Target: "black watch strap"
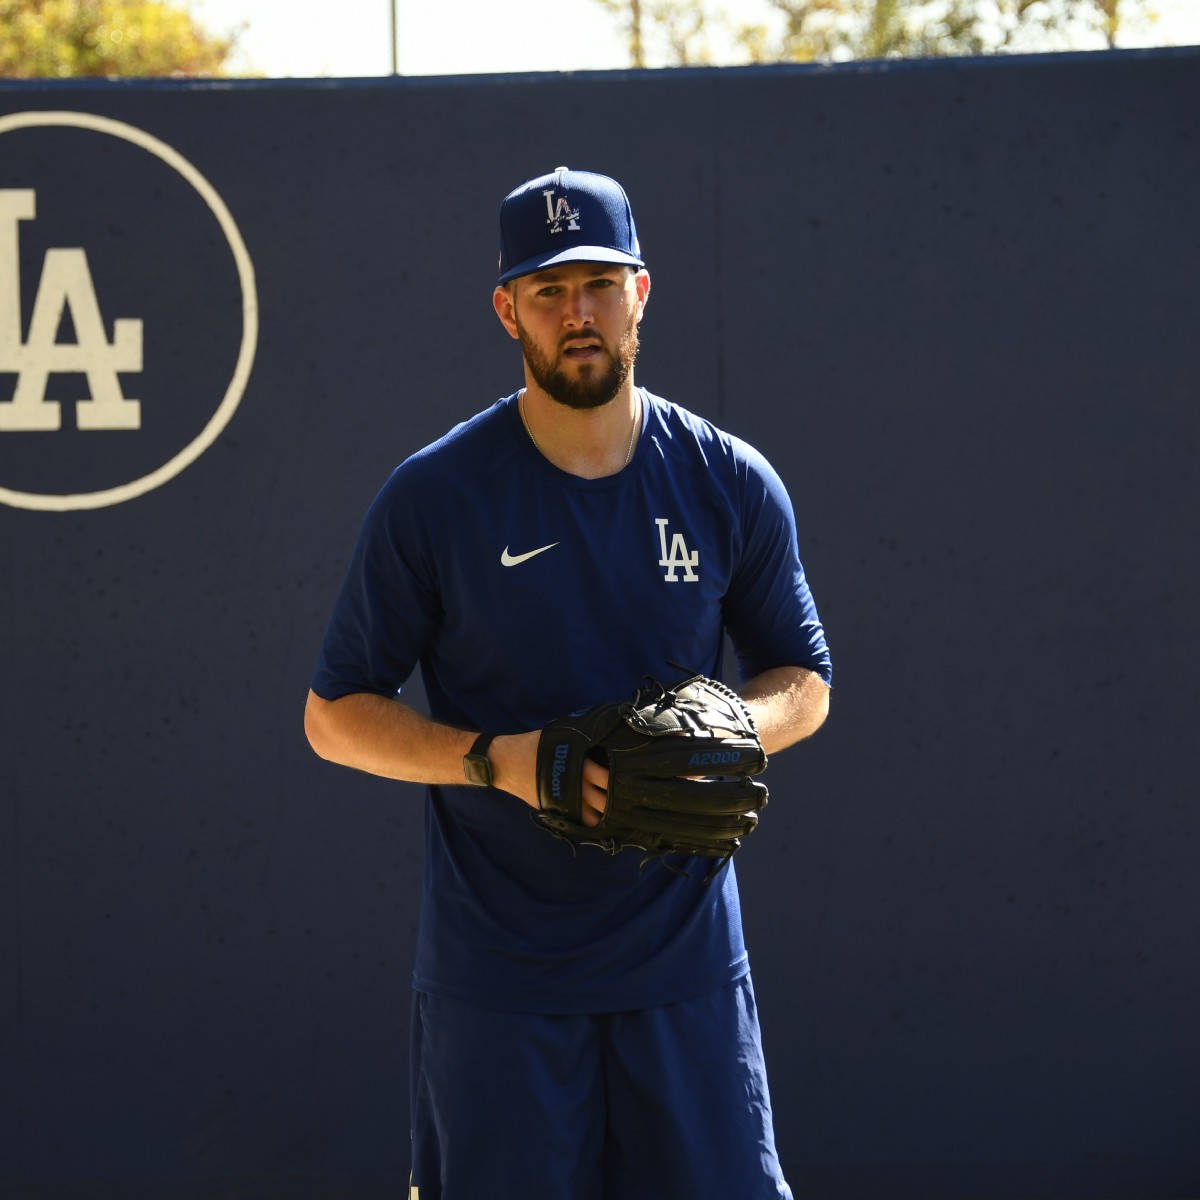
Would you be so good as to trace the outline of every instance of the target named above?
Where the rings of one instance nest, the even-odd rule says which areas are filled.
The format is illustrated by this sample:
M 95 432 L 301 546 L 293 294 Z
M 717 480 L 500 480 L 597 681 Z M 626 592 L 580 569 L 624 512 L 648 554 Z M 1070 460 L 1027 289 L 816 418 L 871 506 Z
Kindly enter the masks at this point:
M 463 758 L 464 770 L 467 781 L 474 786 L 492 787 L 492 765 L 486 754 L 487 749 L 496 735 L 488 732 L 481 732 L 472 745 L 470 750 Z

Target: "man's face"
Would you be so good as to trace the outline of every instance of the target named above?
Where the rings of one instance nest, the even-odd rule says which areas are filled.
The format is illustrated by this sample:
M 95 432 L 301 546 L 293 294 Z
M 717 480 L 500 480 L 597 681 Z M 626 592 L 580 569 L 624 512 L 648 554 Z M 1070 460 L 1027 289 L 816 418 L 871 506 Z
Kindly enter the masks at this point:
M 612 401 L 630 375 L 638 348 L 638 325 L 649 288 L 649 276 L 622 265 L 595 263 L 569 263 L 517 279 L 509 289 L 497 289 L 496 309 L 507 329 L 520 341 L 529 373 L 538 386 L 559 403 L 578 409 L 598 407 Z M 509 304 L 502 304 L 501 294 L 507 295 Z

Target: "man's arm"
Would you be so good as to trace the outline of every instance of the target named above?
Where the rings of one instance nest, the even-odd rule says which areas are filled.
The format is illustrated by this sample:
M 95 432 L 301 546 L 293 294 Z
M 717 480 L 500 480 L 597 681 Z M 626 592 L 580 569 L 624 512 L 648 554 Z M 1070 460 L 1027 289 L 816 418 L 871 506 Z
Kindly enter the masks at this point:
M 305 711 L 305 731 L 313 751 L 326 760 L 386 778 L 424 784 L 461 785 L 466 782 L 462 761 L 476 737 L 476 731 L 463 730 L 431 720 L 399 701 L 376 694 L 354 693 L 329 702 L 310 691 Z M 771 755 L 812 734 L 824 721 L 829 709 L 829 689 L 819 675 L 802 667 L 779 667 L 764 672 L 746 682 L 740 693 L 750 706 L 764 749 Z M 540 730 L 496 737 L 488 750 L 495 787 L 515 795 L 531 808 L 538 809 L 536 766 Z M 608 771 L 590 760 L 584 767 L 585 825 L 595 825 L 603 812 Z
M 762 744 L 769 756 L 813 734 L 824 723 L 829 711 L 829 687 L 819 675 L 808 669 L 797 666 L 786 666 L 767 670 L 749 680 L 739 689 L 739 693 L 750 707 Z
M 432 720 L 399 701 L 376 694 L 354 693 L 329 702 L 310 691 L 305 710 L 305 731 L 313 751 L 326 760 L 386 778 L 434 785 L 466 785 L 463 758 L 469 751 L 477 732 L 458 729 Z M 536 761 L 540 730 L 521 734 L 496 736 L 487 752 L 493 768 L 493 784 L 537 810 Z M 595 813 L 584 812 L 585 824 L 595 824 L 603 807 L 603 785 L 607 779 L 607 770 L 591 762 L 585 766 L 585 799 Z

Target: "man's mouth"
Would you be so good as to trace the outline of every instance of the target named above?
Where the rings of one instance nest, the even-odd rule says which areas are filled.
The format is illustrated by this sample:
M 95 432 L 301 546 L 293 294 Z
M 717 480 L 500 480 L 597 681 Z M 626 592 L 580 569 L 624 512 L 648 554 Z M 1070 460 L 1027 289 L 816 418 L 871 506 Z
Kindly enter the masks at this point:
M 596 356 L 604 351 L 601 343 L 594 341 L 574 341 L 566 344 L 563 348 L 562 353 L 564 357 L 579 360 L 585 360 Z

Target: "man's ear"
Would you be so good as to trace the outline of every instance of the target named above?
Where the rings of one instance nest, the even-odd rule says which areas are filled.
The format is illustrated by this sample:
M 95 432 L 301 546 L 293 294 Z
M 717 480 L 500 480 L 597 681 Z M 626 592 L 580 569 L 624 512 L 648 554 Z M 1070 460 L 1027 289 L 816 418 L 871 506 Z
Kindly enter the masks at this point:
M 515 300 L 515 284 L 511 283 L 507 285 L 499 285 L 494 289 L 493 298 L 493 305 L 498 318 L 511 338 L 520 339 L 516 321 Z
M 650 294 L 651 284 L 649 273 L 643 268 L 634 273 L 634 279 L 638 300 L 637 321 L 641 320 Z

